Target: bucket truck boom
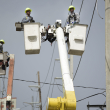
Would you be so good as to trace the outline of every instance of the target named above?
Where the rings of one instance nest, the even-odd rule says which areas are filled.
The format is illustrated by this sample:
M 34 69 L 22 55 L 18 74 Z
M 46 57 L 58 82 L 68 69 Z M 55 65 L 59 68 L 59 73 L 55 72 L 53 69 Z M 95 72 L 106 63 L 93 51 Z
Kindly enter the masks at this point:
M 12 99 L 12 93 L 13 83 L 14 69 L 14 55 L 12 54 L 10 54 L 10 58 L 9 67 L 8 79 L 7 90 L 6 105 L 8 105 L 11 110 L 11 106 L 12 102 L 11 103 Z

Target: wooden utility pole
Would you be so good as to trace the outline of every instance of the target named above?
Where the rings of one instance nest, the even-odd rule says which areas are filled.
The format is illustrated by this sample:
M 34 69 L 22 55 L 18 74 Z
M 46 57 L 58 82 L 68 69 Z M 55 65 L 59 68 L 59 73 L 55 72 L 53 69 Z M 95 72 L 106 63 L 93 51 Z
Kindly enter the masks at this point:
M 38 79 L 39 91 L 39 103 L 41 103 L 40 110 L 42 110 L 42 105 L 41 94 L 40 81 L 40 75 L 38 70 Z
M 105 55 L 106 59 L 105 57 L 106 61 L 106 110 L 110 110 L 110 0 L 105 0 Z

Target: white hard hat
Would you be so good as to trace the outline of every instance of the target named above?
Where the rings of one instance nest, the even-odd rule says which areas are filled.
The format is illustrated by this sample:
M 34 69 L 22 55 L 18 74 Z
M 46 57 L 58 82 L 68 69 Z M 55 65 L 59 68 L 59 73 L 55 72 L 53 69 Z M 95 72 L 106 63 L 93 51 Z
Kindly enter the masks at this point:
M 53 33 L 51 29 L 50 30 L 49 28 L 48 33 Z

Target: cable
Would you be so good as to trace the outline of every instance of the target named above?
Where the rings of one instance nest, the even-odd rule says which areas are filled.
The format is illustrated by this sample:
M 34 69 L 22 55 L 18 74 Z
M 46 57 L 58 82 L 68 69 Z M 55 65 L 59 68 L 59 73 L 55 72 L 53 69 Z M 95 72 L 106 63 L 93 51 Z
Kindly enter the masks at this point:
M 73 0 L 71 2 L 71 6 L 73 2 Z
M 61 93 L 63 93 L 62 89 L 61 91 L 58 85 L 57 86 L 57 87 Z M 57 82 L 56 83 L 57 85 Z
M 86 88 L 97 89 L 101 90 L 105 90 L 107 89 L 101 88 L 90 87 L 80 86 L 73 86 L 76 87 Z
M 48 85 L 50 86 L 49 87 L 46 99 L 42 108 L 44 107 L 47 101 L 48 95 L 49 95 L 50 87 L 52 85 Z M 54 62 L 53 69 L 51 79 L 50 83 L 51 84 L 52 80 L 54 71 L 55 65 L 55 60 Z
M 100 15 L 98 9 L 98 0 L 97 0 L 96 9 L 98 14 L 101 19 L 103 19 Z
M 82 0 L 81 7 L 80 8 L 79 15 L 80 15 L 82 7 L 84 0 Z
M 106 91 L 100 93 L 94 94 L 92 95 L 84 98 L 76 101 L 77 102 L 79 102 L 88 98 L 101 94 L 102 94 Z
M 105 93 L 104 95 L 103 93 L 102 95 L 106 97 Z
M 54 87 L 55 79 L 54 80 L 52 89 L 51 96 L 52 97 Z
M 89 34 L 91 27 L 91 26 L 93 19 L 96 6 L 97 2 L 97 0 L 96 0 L 95 5 L 94 7 L 92 16 L 89 28 L 86 39 L 85 44 L 86 45 Z M 80 59 L 77 69 L 73 78 L 73 80 L 74 80 L 78 70 L 82 59 L 82 55 L 80 58 Z
M 12 79 L 14 80 L 27 82 L 38 83 L 40 82 L 26 80 L 18 79 Z M 53 85 L 53 84 L 42 82 L 39 83 L 46 84 Z M 57 85 L 62 86 L 61 84 L 57 84 Z M 6 76 L 5 79 L 8 79 Z M 4 78 L 2 77 L 0 77 L 0 78 Z M 54 85 L 56 85 L 55 83 Z
M 20 108 L 22 109 L 27 107 L 28 106 L 30 106 L 28 105 L 27 106 L 25 105 L 23 103 L 24 107 Z
M 94 89 L 107 90 L 104 88 L 99 88 L 91 87 L 79 86 L 73 86 L 75 87 L 88 88 Z M 12 79 L 14 80 L 27 82 L 40 83 L 38 82 L 25 80 L 19 79 Z M 41 83 L 45 84 L 54 85 L 63 86 L 60 84 L 54 84 L 48 83 L 40 82 Z M 8 79 L 6 76 L 5 79 Z M 0 77 L 1 78 L 2 78 L 4 77 Z M 2 92 L 2 91 L 1 90 L 1 92 Z M 36 92 L 37 92 L 37 91 L 36 90 Z
M 82 55 L 80 58 L 80 59 L 77 69 L 73 78 L 73 80 L 74 80 L 78 70 L 82 59 Z
M 53 57 L 55 48 L 56 41 L 55 41 L 53 50 L 51 59 L 49 67 L 46 78 L 44 82 L 45 83 L 47 79 L 50 69 Z M 40 87 L 42 88 L 44 85 L 44 84 Z

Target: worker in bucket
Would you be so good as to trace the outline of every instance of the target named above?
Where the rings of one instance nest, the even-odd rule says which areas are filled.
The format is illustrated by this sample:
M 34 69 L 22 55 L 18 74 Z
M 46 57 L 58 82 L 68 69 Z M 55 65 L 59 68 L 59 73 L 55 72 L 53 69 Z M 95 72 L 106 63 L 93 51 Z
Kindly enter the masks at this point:
M 81 22 L 80 21 L 80 19 L 79 14 L 78 14 L 74 12 L 75 8 L 75 7 L 71 5 L 71 7 L 70 5 L 68 9 L 70 13 L 67 19 L 67 23 L 69 24 L 73 24 Z
M 34 18 L 30 16 L 30 15 L 32 11 L 30 8 L 26 8 L 25 10 L 26 16 L 22 19 L 22 23 L 36 22 L 32 19 Z
M 7 66 L 8 68 L 9 64 L 8 63 L 10 59 L 10 57 L 8 57 L 6 62 L 4 63 L 6 64 L 4 64 L 3 60 L 0 60 L 0 66 L 2 66 L 2 69 L 5 70 L 5 65 Z M 5 44 L 5 42 L 2 38 L 0 41 L 0 53 L 3 53 L 3 44 Z
M 48 40 L 51 44 L 52 47 L 52 43 L 56 40 L 56 36 L 55 38 L 54 35 L 52 31 L 51 32 L 51 27 L 49 23 L 47 30 L 46 28 L 46 37 L 45 41 Z
M 80 22 L 80 18 L 79 14 L 78 14 L 74 12 L 75 8 L 75 7 L 71 5 L 72 6 L 69 6 L 68 10 L 70 13 L 67 19 L 67 24 L 72 25 L 76 24 Z M 68 36 L 67 39 L 65 42 L 67 43 L 69 40 Z
M 0 41 L 0 53 L 3 53 L 3 44 L 5 44 L 4 40 L 2 38 Z

